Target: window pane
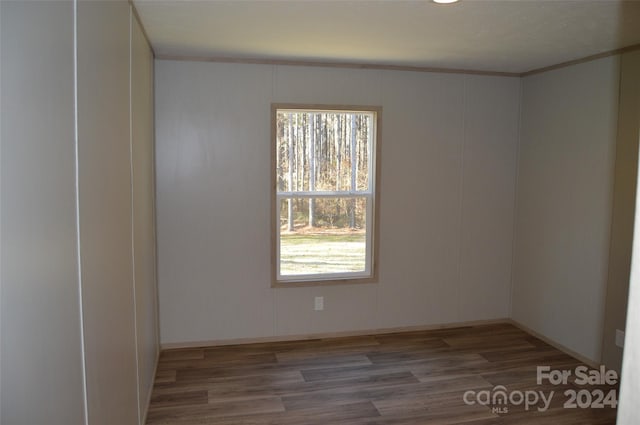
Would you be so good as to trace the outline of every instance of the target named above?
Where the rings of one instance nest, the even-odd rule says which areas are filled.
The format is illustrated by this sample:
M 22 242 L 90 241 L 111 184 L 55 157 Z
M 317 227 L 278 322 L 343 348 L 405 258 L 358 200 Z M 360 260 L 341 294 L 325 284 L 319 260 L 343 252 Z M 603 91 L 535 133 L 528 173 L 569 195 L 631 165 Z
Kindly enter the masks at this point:
M 358 191 L 369 191 L 369 164 L 372 146 L 368 139 L 373 138 L 372 121 L 372 114 L 358 114 L 357 136 L 357 140 L 355 156 L 356 164 L 356 173 L 357 177 L 356 182 Z
M 309 191 L 309 135 L 306 129 L 308 118 L 306 113 L 277 112 L 276 146 L 277 188 L 278 192 L 287 191 Z
M 296 275 L 355 272 L 364 272 L 366 268 L 366 219 L 367 197 L 355 198 L 313 198 L 309 199 L 295 198 L 282 200 L 280 204 L 280 272 L 281 276 Z
M 356 190 L 367 191 L 369 187 L 369 159 L 372 147 L 373 125 L 373 114 L 367 112 L 313 111 L 283 111 L 277 111 L 276 148 L 277 186 L 278 191 L 347 191 Z

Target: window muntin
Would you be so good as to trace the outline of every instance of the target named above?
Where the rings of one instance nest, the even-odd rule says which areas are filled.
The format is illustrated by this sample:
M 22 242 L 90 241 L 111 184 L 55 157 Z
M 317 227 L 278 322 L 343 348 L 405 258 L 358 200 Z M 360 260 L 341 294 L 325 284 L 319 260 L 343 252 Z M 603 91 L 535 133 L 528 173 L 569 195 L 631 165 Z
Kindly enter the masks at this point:
M 377 122 L 380 112 L 375 108 L 311 108 L 273 105 L 274 130 L 274 229 L 274 283 L 319 282 L 373 278 L 375 273 L 374 248 L 375 210 L 376 206 L 375 187 Z

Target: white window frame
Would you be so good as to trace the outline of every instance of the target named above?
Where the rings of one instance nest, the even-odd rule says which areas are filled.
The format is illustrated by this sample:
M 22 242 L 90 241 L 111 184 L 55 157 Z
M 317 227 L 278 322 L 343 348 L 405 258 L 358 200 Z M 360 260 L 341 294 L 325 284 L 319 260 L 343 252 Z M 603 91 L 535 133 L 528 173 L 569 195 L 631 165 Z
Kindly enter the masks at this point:
M 272 287 L 287 287 L 353 283 L 376 283 L 378 276 L 377 245 L 378 237 L 379 176 L 381 122 L 382 108 L 374 106 L 313 105 L 305 104 L 281 104 L 272 104 L 272 134 L 271 153 L 272 183 L 271 187 L 272 197 Z M 277 116 L 278 112 L 289 112 L 293 113 L 308 112 L 323 113 L 321 112 L 368 113 L 373 114 L 369 156 L 368 168 L 368 190 L 353 190 L 353 180 L 351 190 L 339 191 L 292 191 L 278 192 L 277 181 L 277 160 L 276 156 L 277 142 Z M 366 249 L 365 270 L 360 272 L 329 273 L 315 274 L 281 275 L 280 270 L 280 205 L 281 201 L 296 198 L 310 199 L 327 198 L 366 198 Z

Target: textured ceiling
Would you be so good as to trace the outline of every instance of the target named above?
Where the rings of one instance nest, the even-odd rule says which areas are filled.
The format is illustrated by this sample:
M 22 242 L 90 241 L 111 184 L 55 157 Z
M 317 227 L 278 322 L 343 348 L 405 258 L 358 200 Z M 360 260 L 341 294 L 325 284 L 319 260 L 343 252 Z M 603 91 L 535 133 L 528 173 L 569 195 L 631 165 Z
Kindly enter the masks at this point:
M 133 0 L 157 56 L 207 57 L 241 59 L 312 61 L 447 68 L 520 73 L 640 43 L 640 1 L 593 0 L 464 0 L 452 5 L 439 5 L 427 0 L 279 0 L 211 0 L 197 1 Z

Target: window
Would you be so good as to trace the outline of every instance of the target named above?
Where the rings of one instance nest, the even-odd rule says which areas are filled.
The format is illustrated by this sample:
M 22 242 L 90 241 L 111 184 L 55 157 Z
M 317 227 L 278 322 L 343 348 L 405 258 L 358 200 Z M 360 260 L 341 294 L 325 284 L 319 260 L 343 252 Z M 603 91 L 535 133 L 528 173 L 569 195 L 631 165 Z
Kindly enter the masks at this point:
M 272 163 L 273 185 L 273 274 L 274 286 L 293 286 L 297 284 L 337 283 L 346 282 L 372 282 L 377 276 L 376 260 L 376 175 L 379 141 L 377 136 L 381 110 L 373 107 L 348 107 L 284 105 L 273 105 Z

